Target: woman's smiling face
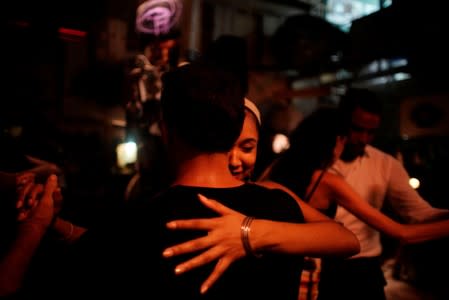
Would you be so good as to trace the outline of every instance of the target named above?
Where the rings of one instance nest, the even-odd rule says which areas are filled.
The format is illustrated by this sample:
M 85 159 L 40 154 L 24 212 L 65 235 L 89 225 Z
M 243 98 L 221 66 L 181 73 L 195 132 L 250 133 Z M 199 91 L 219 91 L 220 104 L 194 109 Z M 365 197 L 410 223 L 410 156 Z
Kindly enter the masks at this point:
M 256 117 L 247 109 L 245 109 L 245 118 L 241 133 L 238 139 L 229 153 L 229 168 L 233 176 L 241 180 L 248 180 L 250 177 L 255 165 L 257 156 L 257 149 L 259 138 L 259 126 Z

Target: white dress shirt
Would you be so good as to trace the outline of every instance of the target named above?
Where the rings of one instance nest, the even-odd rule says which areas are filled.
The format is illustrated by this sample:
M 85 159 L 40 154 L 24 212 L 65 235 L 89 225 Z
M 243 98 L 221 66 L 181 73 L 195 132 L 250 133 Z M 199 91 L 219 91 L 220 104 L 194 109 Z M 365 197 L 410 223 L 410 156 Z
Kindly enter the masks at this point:
M 365 149 L 365 154 L 350 162 L 345 162 L 339 159 L 332 167 L 332 171 L 343 176 L 348 183 L 360 194 L 363 199 L 367 201 L 374 207 L 380 210 L 384 204 L 384 200 L 389 201 L 395 213 L 402 217 L 404 221 L 408 223 L 425 221 L 441 217 L 449 214 L 449 210 L 436 208 L 433 207 L 416 192 L 409 184 L 409 176 L 400 161 L 396 159 L 392 156 L 368 145 Z M 335 219 L 355 234 L 359 240 L 361 245 L 360 253 L 352 257 L 369 257 L 380 256 L 382 249 L 379 232 L 360 220 L 342 207 L 338 206 Z

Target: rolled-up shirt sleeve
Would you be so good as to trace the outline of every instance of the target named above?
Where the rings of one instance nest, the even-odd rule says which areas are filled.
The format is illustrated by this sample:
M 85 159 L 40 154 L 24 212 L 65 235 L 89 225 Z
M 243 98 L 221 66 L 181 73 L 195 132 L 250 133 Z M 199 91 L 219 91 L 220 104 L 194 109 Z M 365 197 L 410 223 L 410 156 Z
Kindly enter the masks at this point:
M 403 220 L 409 223 L 417 223 L 435 220 L 438 219 L 449 218 L 449 210 L 440 208 L 433 207 L 428 201 L 421 197 L 417 191 L 410 186 L 409 182 L 410 176 L 400 162 L 394 159 L 391 159 L 390 169 L 388 181 L 387 195 L 387 200 L 396 213 L 403 218 Z

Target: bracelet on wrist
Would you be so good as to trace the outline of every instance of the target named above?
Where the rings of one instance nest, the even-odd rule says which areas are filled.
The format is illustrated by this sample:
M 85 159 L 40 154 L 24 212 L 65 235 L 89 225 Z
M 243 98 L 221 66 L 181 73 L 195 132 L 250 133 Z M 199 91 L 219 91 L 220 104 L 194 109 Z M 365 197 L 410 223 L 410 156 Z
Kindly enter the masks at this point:
M 70 240 L 70 239 L 72 236 L 74 232 L 74 225 L 70 222 L 67 221 L 67 222 L 69 226 L 69 232 L 68 234 L 64 234 L 60 239 L 62 241 L 66 241 Z
M 249 239 L 249 234 L 251 230 L 251 224 L 254 219 L 254 217 L 246 216 L 243 220 L 241 226 L 241 239 L 243 247 L 245 251 L 246 255 L 258 258 L 262 257 L 262 254 L 261 254 L 254 252 L 251 246 Z

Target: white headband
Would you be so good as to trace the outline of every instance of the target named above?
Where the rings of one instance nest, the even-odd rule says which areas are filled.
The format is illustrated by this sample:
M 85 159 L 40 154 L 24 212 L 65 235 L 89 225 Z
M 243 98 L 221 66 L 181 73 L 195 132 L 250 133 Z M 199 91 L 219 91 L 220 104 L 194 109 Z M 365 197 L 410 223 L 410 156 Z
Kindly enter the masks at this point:
M 248 109 L 256 118 L 259 126 L 261 126 L 261 115 L 259 110 L 255 104 L 251 101 L 249 99 L 245 98 L 245 102 L 244 104 L 246 109 Z

